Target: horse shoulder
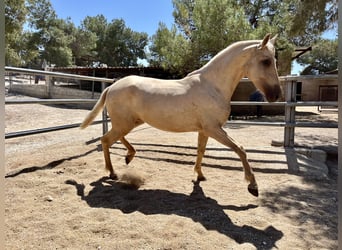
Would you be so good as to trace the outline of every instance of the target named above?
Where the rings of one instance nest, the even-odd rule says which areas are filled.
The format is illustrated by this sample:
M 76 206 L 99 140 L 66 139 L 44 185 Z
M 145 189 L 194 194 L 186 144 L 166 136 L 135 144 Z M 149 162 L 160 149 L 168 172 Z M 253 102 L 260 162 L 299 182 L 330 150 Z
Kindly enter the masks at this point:
M 195 109 L 199 116 L 203 126 L 209 125 L 208 123 L 212 122 L 221 124 L 225 123 L 228 117 L 230 112 L 230 108 L 223 94 L 214 86 L 201 79 L 201 81 L 193 81 L 192 88 L 188 97 Z

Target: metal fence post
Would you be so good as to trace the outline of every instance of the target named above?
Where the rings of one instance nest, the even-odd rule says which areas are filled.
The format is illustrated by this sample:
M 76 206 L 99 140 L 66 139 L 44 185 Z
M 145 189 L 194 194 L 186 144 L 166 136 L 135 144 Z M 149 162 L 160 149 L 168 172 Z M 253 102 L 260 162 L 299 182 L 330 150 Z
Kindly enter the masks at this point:
M 13 81 L 12 73 L 9 73 L 9 82 L 10 84 L 9 89 L 13 88 L 12 87 Z
M 107 133 L 108 131 L 107 115 L 107 111 L 105 107 L 102 112 L 102 121 L 103 121 L 102 125 L 103 131 L 103 135 Z M 105 82 L 101 82 L 101 87 L 102 93 L 106 87 L 106 83 Z
M 52 77 L 48 75 L 46 77 L 45 75 L 45 80 L 46 94 L 47 98 L 51 98 L 52 94 L 51 96 L 52 86 Z
M 287 161 L 288 167 L 290 173 L 297 173 L 299 170 L 298 162 L 297 161 L 297 156 L 294 147 L 295 124 L 295 112 L 296 106 L 294 105 L 289 105 L 290 102 L 295 102 L 296 100 L 296 80 L 286 81 L 286 95 L 285 114 L 285 118 L 284 139 L 284 143 L 285 153 Z
M 284 140 L 284 146 L 293 148 L 294 147 L 295 121 L 295 106 L 293 105 L 288 105 L 288 103 L 297 101 L 296 100 L 296 82 L 297 81 L 293 80 L 292 81 L 288 81 L 286 84 L 286 94 L 285 115 L 285 119 Z

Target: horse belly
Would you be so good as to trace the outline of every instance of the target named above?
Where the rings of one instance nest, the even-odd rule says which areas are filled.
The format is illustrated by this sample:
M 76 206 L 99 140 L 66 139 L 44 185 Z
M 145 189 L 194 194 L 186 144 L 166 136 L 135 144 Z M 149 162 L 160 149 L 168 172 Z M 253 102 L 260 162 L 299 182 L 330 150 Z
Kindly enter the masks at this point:
M 167 103 L 159 103 L 161 104 L 148 105 L 148 107 L 145 106 L 144 110 L 141 112 L 140 117 L 143 121 L 152 126 L 161 130 L 172 132 L 184 132 L 197 131 L 201 129 L 201 124 L 198 115 L 196 111 L 186 107 L 179 105 L 167 105 Z
M 144 121 L 151 126 L 164 131 L 171 132 L 188 132 L 199 131 L 201 127 L 193 123 L 177 123 L 173 121 L 171 122 L 165 121 L 167 122 Z

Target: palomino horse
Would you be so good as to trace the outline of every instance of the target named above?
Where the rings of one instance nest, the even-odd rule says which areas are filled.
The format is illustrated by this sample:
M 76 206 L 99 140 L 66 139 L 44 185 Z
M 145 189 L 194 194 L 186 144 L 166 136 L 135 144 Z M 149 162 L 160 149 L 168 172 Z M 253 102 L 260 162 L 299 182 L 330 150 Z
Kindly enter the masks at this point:
M 245 179 L 249 182 L 248 189 L 251 194 L 258 196 L 258 187 L 252 170 L 248 162 L 245 150 L 230 137 L 222 127 L 226 122 L 231 111 L 230 104 L 231 97 L 241 78 L 247 76 L 259 90 L 263 92 L 268 101 L 276 101 L 281 94 L 281 90 L 275 63 L 275 36 L 271 39 L 269 34 L 262 40 L 256 40 L 236 42 L 220 52 L 201 68 L 192 72 L 182 79 L 176 80 L 164 80 L 135 76 L 129 76 L 121 79 L 105 89 L 92 111 L 87 115 L 80 128 L 85 128 L 94 120 L 96 116 L 105 106 L 111 119 L 112 129 L 101 138 L 106 167 L 113 179 L 117 178 L 111 162 L 109 149 L 114 142 L 120 140 L 127 149 L 126 161 L 127 165 L 133 158 L 136 152 L 133 146 L 124 138 L 130 131 L 141 124 L 146 123 L 161 130 L 173 132 L 187 132 L 194 131 L 198 132 L 198 142 L 197 157 L 194 169 L 197 173 L 198 181 L 206 180 L 201 170 L 201 164 L 208 138 L 212 138 L 224 145 L 233 149 L 241 159 L 244 169 Z

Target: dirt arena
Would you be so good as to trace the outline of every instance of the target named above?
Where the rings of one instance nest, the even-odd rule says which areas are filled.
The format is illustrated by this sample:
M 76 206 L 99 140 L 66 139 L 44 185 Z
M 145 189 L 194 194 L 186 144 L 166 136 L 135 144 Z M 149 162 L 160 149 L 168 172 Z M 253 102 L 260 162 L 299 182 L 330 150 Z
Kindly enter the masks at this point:
M 111 150 L 112 161 L 121 180 L 115 181 L 108 179 L 98 138 L 102 132 L 101 125 L 94 125 L 82 131 L 78 128 L 10 139 L 6 140 L 5 218 L 6 240 L 4 249 L 200 249 L 337 249 L 337 160 L 329 154 L 328 161 L 324 163 L 301 154 L 295 154 L 301 171 L 296 174 L 289 173 L 287 166 L 288 156 L 283 147 L 273 147 L 270 142 L 283 140 L 283 127 L 226 126 L 228 133 L 245 147 L 259 186 L 259 198 L 249 195 L 243 176 L 242 166 L 236 154 L 210 139 L 203 162 L 203 171 L 208 180 L 198 183 L 193 181 L 196 177 L 193 168 L 195 162 L 197 137 L 195 133 L 178 134 L 163 132 L 144 125 L 136 129 L 127 137 L 137 150 L 136 158 L 127 167 L 124 160 L 125 152 L 123 145 L 116 143 Z M 15 131 L 81 122 L 88 110 L 32 104 L 28 105 L 6 105 L 6 133 Z M 332 152 L 337 146 L 337 129 L 317 129 L 297 128 L 296 133 L 297 146 L 329 148 Z M 298 114 L 302 120 L 319 120 L 337 122 L 337 114 L 302 112 Z M 144 183 L 137 189 L 127 185 L 127 177 L 136 176 L 137 181 L 144 179 Z M 21 98 L 16 95 L 7 98 Z

